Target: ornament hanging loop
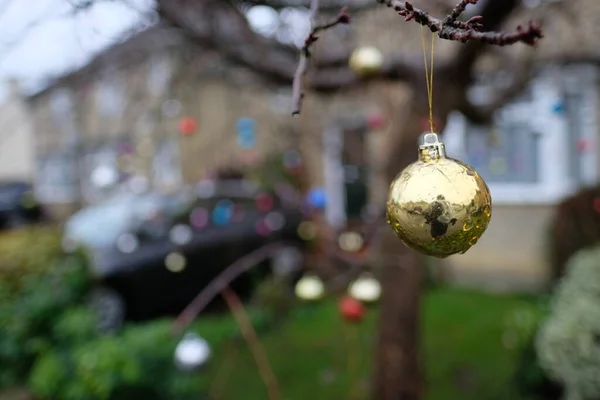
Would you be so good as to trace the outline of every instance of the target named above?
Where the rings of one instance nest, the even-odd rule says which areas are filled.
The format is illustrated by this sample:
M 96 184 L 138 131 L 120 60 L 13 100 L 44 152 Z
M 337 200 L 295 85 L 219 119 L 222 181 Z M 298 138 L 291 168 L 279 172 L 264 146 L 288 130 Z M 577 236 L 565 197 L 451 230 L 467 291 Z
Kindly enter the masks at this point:
M 436 133 L 425 133 L 423 136 L 423 143 L 419 147 L 419 159 L 424 162 L 429 162 L 441 159 L 446 157 L 446 152 L 444 143 L 440 141 Z

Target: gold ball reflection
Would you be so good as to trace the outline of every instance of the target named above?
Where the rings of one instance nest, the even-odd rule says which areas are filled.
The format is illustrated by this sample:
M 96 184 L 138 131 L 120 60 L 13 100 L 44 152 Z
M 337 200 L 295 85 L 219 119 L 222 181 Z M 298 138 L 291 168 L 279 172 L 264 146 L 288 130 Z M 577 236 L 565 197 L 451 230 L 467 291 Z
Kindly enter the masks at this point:
M 387 221 L 397 235 L 406 245 L 427 255 L 443 258 L 458 253 L 464 253 L 477 242 L 486 229 L 491 219 L 491 195 L 485 182 L 477 172 L 467 164 L 445 156 L 444 146 L 435 135 L 434 142 L 420 146 L 420 158 L 401 172 L 391 184 L 387 205 Z

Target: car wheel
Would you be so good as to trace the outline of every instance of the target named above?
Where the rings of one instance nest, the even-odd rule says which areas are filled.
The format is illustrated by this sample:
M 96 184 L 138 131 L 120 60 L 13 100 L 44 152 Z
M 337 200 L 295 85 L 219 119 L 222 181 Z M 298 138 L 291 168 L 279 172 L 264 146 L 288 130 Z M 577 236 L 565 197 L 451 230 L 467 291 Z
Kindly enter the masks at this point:
M 90 305 L 96 317 L 98 329 L 102 332 L 108 332 L 113 331 L 122 326 L 125 320 L 126 310 L 125 302 L 122 296 L 113 289 L 105 287 L 100 287 L 93 290 L 90 296 Z

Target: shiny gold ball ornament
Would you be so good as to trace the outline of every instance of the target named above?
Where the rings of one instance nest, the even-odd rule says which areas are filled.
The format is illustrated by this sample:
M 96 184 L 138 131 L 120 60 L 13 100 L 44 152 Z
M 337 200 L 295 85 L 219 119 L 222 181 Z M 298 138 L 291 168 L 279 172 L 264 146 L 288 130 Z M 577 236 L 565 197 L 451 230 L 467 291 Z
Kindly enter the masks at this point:
M 360 47 L 354 50 L 349 60 L 349 66 L 357 75 L 369 75 L 379 73 L 383 65 L 384 58 L 381 52 L 375 47 L 368 46 L 364 47 Z
M 419 146 L 419 159 L 404 169 L 392 182 L 387 203 L 387 221 L 397 235 L 407 246 L 427 255 L 443 258 L 458 253 L 463 254 L 478 241 L 490 222 L 492 206 L 490 191 L 482 177 L 469 165 L 446 156 L 444 144 L 438 140 L 437 133 L 426 133 L 423 139 L 423 144 Z

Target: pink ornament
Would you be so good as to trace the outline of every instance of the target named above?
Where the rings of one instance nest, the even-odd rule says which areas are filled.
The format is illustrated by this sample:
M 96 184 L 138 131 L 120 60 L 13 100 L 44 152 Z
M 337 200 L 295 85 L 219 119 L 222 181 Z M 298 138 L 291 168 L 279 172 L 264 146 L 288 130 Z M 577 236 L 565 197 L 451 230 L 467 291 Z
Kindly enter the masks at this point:
M 268 226 L 264 220 L 261 220 L 256 223 L 255 228 L 257 234 L 264 237 L 268 236 L 271 232 L 270 228 Z
M 370 115 L 367 119 L 367 122 L 370 129 L 376 130 L 385 127 L 386 123 L 384 116 L 378 113 L 375 113 Z
M 592 150 L 592 143 L 590 139 L 586 138 L 580 138 L 577 143 L 577 147 L 579 152 L 587 152 Z
M 209 217 L 208 211 L 202 208 L 198 208 L 194 210 L 193 210 L 190 216 L 190 223 L 193 227 L 197 229 L 201 229 L 205 227 L 208 223 Z

